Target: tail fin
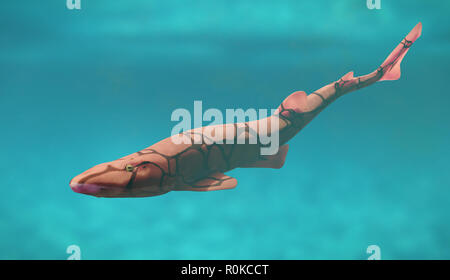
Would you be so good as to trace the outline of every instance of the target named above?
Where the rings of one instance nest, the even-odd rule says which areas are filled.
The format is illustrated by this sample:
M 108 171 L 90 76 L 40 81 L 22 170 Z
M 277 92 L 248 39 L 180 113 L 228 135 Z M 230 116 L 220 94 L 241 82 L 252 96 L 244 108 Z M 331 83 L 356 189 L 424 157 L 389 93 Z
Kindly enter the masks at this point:
M 388 80 L 397 80 L 400 78 L 401 74 L 400 66 L 401 62 L 408 51 L 410 47 L 421 35 L 422 28 L 422 24 L 419 22 L 401 42 L 390 54 L 385 61 L 381 64 L 380 69 L 384 73 L 379 81 Z

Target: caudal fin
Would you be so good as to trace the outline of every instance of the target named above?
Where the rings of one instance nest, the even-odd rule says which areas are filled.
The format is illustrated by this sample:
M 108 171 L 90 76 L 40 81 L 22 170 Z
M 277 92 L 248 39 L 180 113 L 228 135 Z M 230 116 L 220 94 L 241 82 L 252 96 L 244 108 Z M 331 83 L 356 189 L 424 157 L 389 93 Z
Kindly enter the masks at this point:
M 419 22 L 401 42 L 390 54 L 386 59 L 381 65 L 379 69 L 383 74 L 379 81 L 388 80 L 397 80 L 401 77 L 401 72 L 400 65 L 404 57 L 413 43 L 421 36 L 422 24 Z

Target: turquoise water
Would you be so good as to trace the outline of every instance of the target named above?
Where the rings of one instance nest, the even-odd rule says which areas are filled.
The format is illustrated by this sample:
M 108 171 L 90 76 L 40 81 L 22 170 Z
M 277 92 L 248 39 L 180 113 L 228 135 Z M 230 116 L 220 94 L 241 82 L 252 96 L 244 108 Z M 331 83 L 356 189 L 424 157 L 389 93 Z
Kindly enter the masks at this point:
M 0 12 L 0 118 L 1 122 L 0 259 L 66 259 L 68 245 L 77 244 L 84 259 L 367 259 L 366 247 L 378 244 L 383 259 L 450 259 L 450 229 L 449 120 L 448 66 L 450 62 L 450 4 L 446 1 L 382 1 L 382 10 L 367 10 L 365 0 L 331 1 L 236 1 L 224 0 L 168 1 L 82 0 L 82 11 L 66 10 L 65 0 L 2 2 Z M 412 48 L 403 62 L 402 78 L 398 81 L 381 83 L 344 97 L 330 106 L 290 142 L 290 149 L 285 166 L 281 170 L 241 169 L 228 173 L 239 180 L 235 190 L 203 193 L 173 192 L 160 197 L 132 199 L 101 199 L 72 193 L 68 184 L 70 179 L 93 165 L 118 158 L 144 148 L 170 135 L 174 123 L 170 121 L 171 112 L 178 108 L 193 109 L 193 100 L 202 100 L 204 108 L 276 108 L 285 97 L 295 90 L 312 91 L 352 70 L 358 75 L 374 70 L 418 21 L 423 21 L 423 35 Z

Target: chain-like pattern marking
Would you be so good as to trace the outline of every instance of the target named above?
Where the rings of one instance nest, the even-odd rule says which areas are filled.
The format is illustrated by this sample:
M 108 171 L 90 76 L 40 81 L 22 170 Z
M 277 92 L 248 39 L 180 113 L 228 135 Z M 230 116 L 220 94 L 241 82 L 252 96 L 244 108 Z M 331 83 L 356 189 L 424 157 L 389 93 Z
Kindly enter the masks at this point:
M 174 155 L 170 156 L 162 153 L 152 148 L 148 148 L 138 152 L 136 154 L 140 156 L 151 154 L 157 154 L 166 160 L 167 166 L 167 171 L 155 162 L 151 161 L 145 161 L 139 164 L 133 166 L 133 173 L 127 185 L 128 190 L 132 188 L 139 167 L 146 164 L 150 164 L 158 168 L 162 174 L 159 184 L 160 191 L 163 191 L 164 184 L 164 180 L 169 177 L 181 183 L 194 187 L 206 187 L 194 184 L 200 179 L 197 178 L 190 180 L 180 171 L 180 157 L 187 152 L 194 150 L 202 155 L 202 166 L 203 164 L 205 174 L 212 174 L 215 172 L 225 172 L 234 168 L 235 167 L 231 160 L 234 153 L 237 142 L 239 136 L 238 131 L 239 128 L 237 123 L 234 123 L 234 137 L 231 144 L 225 144 L 230 146 L 228 155 L 222 144 L 218 144 L 212 139 L 203 133 L 192 131 L 181 133 L 184 135 L 189 137 L 191 141 L 191 145 Z M 219 151 L 222 159 L 226 166 L 226 168 L 221 170 L 211 169 L 208 163 L 210 159 L 211 153 L 215 146 Z M 220 179 L 210 176 L 199 176 L 203 179 L 209 179 L 217 181 L 215 184 L 209 186 L 218 186 L 225 181 L 233 178 L 230 177 Z M 250 127 L 246 121 L 244 124 L 244 133 L 250 133 Z M 196 144 L 195 136 L 202 136 L 202 144 Z M 261 145 L 259 137 L 258 136 L 256 145 Z M 174 162 L 175 167 L 171 167 L 171 161 Z M 227 138 L 222 140 L 226 142 Z M 172 170 L 176 171 L 173 174 Z M 175 189 L 178 186 L 174 186 Z
M 380 77 L 384 75 L 385 72 L 386 74 L 386 70 L 389 71 L 394 65 L 394 63 L 396 63 L 398 58 L 402 55 L 402 52 L 400 52 L 396 55 L 398 56 L 388 64 L 383 67 L 380 66 L 377 70 L 378 74 Z M 403 45 L 402 49 L 407 49 L 411 47 L 413 43 L 412 41 L 406 39 L 406 36 L 401 42 L 402 46 Z

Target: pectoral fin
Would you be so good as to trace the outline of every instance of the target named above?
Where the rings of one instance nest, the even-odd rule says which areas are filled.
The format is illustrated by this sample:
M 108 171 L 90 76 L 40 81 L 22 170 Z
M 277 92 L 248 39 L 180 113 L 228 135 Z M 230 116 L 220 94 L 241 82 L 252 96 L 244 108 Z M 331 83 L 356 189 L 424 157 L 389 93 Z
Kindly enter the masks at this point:
M 180 191 L 210 191 L 230 189 L 234 188 L 237 184 L 237 180 L 235 178 L 231 177 L 219 172 L 217 172 L 197 181 L 192 184 L 184 186 L 176 186 L 173 190 Z
M 278 152 L 274 155 L 262 156 L 261 160 L 256 161 L 251 163 L 245 164 L 239 167 L 258 168 L 272 168 L 277 169 L 281 168 L 284 164 L 289 147 L 287 144 L 280 147 Z

